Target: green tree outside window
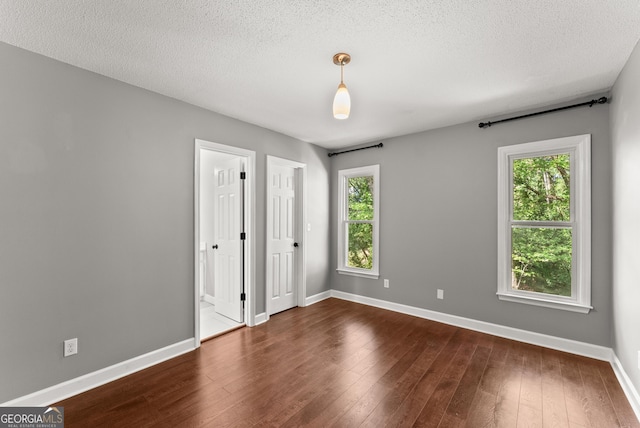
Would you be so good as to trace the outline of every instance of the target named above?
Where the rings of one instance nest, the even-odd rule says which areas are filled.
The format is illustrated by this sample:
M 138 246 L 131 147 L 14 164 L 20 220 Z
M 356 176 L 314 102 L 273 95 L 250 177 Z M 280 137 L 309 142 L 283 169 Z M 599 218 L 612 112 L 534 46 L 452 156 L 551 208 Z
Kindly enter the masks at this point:
M 373 176 L 362 176 L 360 177 L 353 177 L 348 179 L 348 204 L 347 208 L 348 234 L 348 246 L 347 265 L 350 267 L 366 269 L 372 269 L 373 265 L 373 225 L 369 222 L 374 220 L 373 187 Z
M 570 181 L 570 154 L 558 154 L 531 158 L 517 159 L 513 161 L 513 219 L 515 223 L 512 227 L 511 239 L 512 245 L 512 288 L 521 290 L 552 294 L 562 296 L 571 296 L 572 248 L 572 229 L 565 224 L 571 220 Z M 528 223 L 524 226 L 517 225 L 517 221 L 546 222 L 544 227 L 535 227 Z M 560 222 L 557 227 L 547 222 Z

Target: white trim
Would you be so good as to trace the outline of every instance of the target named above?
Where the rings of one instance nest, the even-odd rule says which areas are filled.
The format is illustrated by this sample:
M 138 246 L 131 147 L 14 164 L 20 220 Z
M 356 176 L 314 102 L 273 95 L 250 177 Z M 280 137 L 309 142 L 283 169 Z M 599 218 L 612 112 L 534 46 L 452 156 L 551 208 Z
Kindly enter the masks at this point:
M 116 380 L 196 349 L 195 339 L 191 338 L 150 352 L 116 364 L 78 377 L 27 395 L 0 404 L 0 407 L 18 407 L 33 406 L 44 407 L 89 390 Z
M 501 300 L 583 313 L 587 313 L 592 309 L 591 300 L 591 163 L 590 153 L 591 138 L 590 134 L 498 147 L 498 219 L 497 296 Z M 511 285 L 512 281 L 511 254 L 511 230 L 514 225 L 540 227 L 547 226 L 555 225 L 570 226 L 573 238 L 572 289 L 569 297 L 513 289 Z M 569 222 L 559 222 L 515 221 L 512 214 L 513 198 L 512 160 L 569 152 L 571 165 L 570 186 L 571 195 L 570 204 L 571 217 Z
M 259 314 L 256 314 L 255 318 L 255 322 L 254 326 L 256 326 L 267 322 L 268 321 L 268 317 L 266 313 L 267 312 L 263 312 Z
M 572 302 L 558 302 L 543 298 L 538 297 L 539 293 L 528 292 L 524 291 L 521 295 L 515 296 L 508 294 L 497 293 L 499 299 L 503 301 L 508 301 L 518 303 L 527 303 L 543 307 L 558 309 L 586 314 L 594 307 L 577 304 Z
M 322 292 L 306 298 L 305 306 L 308 306 L 329 298 L 332 297 L 332 290 L 329 290 Z
M 215 299 L 214 297 L 210 295 L 205 293 L 204 297 L 203 295 L 203 300 L 208 303 L 212 305 L 215 305 Z
M 297 171 L 297 185 L 302 194 L 298 197 L 296 196 L 298 216 L 299 220 L 296 226 L 298 235 L 301 240 L 299 249 L 301 254 L 298 260 L 297 266 L 298 286 L 298 306 L 305 306 L 305 299 L 307 291 L 306 282 L 307 278 L 307 274 L 306 270 L 307 266 L 306 260 L 307 254 L 307 237 L 306 233 L 307 217 L 307 165 L 300 162 Z
M 200 339 L 199 276 L 199 260 L 200 240 L 199 235 L 200 209 L 199 205 L 200 181 L 200 150 L 208 150 L 232 155 L 245 158 L 247 178 L 245 182 L 245 226 L 246 238 L 245 243 L 247 250 L 245 257 L 246 306 L 244 313 L 245 325 L 250 327 L 255 325 L 255 264 L 256 256 L 255 240 L 256 220 L 256 196 L 255 192 L 256 182 L 256 153 L 253 151 L 199 139 L 195 139 L 194 144 L 194 245 L 195 249 L 194 272 L 194 288 L 195 292 L 194 307 L 194 328 L 195 346 L 200 347 Z
M 533 332 L 471 319 L 392 302 L 385 301 L 335 290 L 331 290 L 331 296 L 341 299 L 389 310 L 435 321 L 514 340 L 558 350 L 605 361 L 611 361 L 612 350 L 610 348 Z
M 380 165 L 376 164 L 357 168 L 343 169 L 338 171 L 338 209 L 337 266 L 337 273 L 363 277 L 371 279 L 379 279 L 379 240 L 380 210 Z M 373 219 L 366 221 L 354 221 L 357 223 L 363 223 L 372 224 L 373 234 L 372 247 L 373 245 L 373 262 L 371 270 L 347 266 L 347 238 L 346 233 L 347 223 L 352 222 L 347 219 L 347 193 L 348 179 L 355 177 L 365 177 L 367 176 L 373 176 Z
M 305 306 L 306 286 L 306 226 L 307 198 L 306 194 L 307 188 L 307 165 L 304 163 L 274 156 L 267 155 L 266 170 L 266 177 L 267 181 L 266 190 L 266 236 L 272 236 L 272 210 L 269 209 L 272 198 L 271 187 L 268 183 L 271 178 L 271 170 L 273 165 L 278 165 L 293 168 L 295 169 L 295 179 L 296 193 L 295 198 L 296 221 L 295 228 L 296 242 L 300 243 L 295 265 L 297 289 L 296 304 L 301 307 Z M 272 296 L 272 288 L 270 263 L 269 256 L 271 253 L 271 248 L 270 239 L 266 239 L 265 267 L 265 311 L 267 317 L 265 321 L 269 319 L 270 315 L 270 300 L 267 296 Z
M 611 365 L 614 372 L 638 420 L 640 421 L 640 395 L 634 386 L 623 367 L 615 352 L 612 353 Z
M 200 259 L 200 224 L 199 226 L 200 210 L 200 147 L 199 140 L 196 139 L 194 146 L 194 246 L 197 251 L 194 261 L 194 267 L 195 271 L 194 280 L 194 339 L 196 348 L 200 346 Z
M 358 277 L 362 277 L 372 279 L 379 279 L 379 274 L 374 274 L 370 273 L 366 270 L 362 269 L 350 268 L 341 269 L 339 268 L 335 270 L 338 274 Z

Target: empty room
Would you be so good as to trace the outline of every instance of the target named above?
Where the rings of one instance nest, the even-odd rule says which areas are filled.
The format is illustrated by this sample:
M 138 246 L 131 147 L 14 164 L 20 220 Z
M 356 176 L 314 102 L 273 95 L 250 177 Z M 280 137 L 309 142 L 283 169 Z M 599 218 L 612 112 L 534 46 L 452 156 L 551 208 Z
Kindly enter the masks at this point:
M 0 427 L 19 426 L 221 426 L 640 427 L 640 284 L 637 274 L 640 252 L 640 7 L 638 0 L 532 1 L 351 1 L 293 2 L 5 0 L 0 1 Z

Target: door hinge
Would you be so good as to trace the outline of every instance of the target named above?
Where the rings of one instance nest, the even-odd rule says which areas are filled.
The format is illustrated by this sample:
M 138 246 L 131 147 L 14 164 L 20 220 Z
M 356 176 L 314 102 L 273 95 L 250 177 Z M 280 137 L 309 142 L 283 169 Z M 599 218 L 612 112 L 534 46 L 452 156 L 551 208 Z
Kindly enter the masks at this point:
M 240 179 L 244 180 L 245 178 L 246 180 L 246 172 L 242 171 L 241 173 L 240 171 Z
M 245 301 L 246 299 L 246 295 L 245 293 L 241 293 L 240 299 L 242 300 L 240 301 Z
M 246 240 L 246 234 L 245 232 L 241 232 L 240 237 L 241 240 Z

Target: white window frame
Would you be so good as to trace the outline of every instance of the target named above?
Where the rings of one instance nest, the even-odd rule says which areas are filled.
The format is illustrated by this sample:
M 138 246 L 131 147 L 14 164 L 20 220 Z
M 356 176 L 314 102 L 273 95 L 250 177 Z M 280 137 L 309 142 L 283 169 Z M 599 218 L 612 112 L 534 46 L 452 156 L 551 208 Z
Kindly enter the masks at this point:
M 591 302 L 591 161 L 590 156 L 591 136 L 587 134 L 502 147 L 498 149 L 498 298 L 505 301 L 516 302 L 583 313 L 587 313 L 592 309 Z M 511 285 L 512 278 L 511 257 L 511 228 L 515 223 L 513 219 L 513 160 L 518 159 L 570 153 L 570 213 L 570 222 L 563 222 L 572 229 L 572 292 L 570 297 L 513 289 Z M 552 227 L 560 222 L 533 221 L 529 222 L 517 221 L 525 226 Z
M 369 166 L 339 170 L 338 175 L 339 197 L 338 210 L 338 257 L 337 272 L 341 274 L 357 276 L 374 279 L 379 279 L 379 234 L 380 170 L 380 165 L 371 165 Z M 373 258 L 372 269 L 353 268 L 347 265 L 348 242 L 347 225 L 353 222 L 348 220 L 348 179 L 363 176 L 373 176 L 373 207 L 374 213 L 373 220 L 369 221 L 356 221 L 359 223 L 368 223 L 372 224 L 373 236 Z

